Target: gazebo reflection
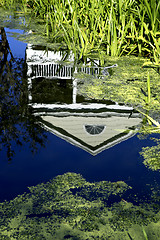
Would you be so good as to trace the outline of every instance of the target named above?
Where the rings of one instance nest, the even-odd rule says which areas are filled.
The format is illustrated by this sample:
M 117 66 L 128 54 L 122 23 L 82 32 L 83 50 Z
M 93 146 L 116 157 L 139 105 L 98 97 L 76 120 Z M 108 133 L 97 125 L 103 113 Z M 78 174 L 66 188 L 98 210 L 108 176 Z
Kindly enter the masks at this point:
M 96 155 L 102 151 L 115 145 L 131 137 L 135 134 L 135 129 L 141 122 L 139 115 L 133 108 L 124 105 L 109 101 L 103 102 L 95 101 L 97 100 L 88 101 L 82 96 L 77 94 L 78 85 L 77 83 L 77 79 L 72 76 L 78 71 L 85 72 L 85 74 L 97 76 L 104 71 L 96 65 L 94 66 L 81 66 L 80 70 L 78 66 L 74 66 L 72 56 L 69 56 L 67 63 L 63 61 L 63 54 L 59 52 L 54 53 L 51 49 L 47 52 L 39 48 L 29 46 L 26 52 L 26 58 L 28 69 L 28 75 L 29 103 L 33 110 L 34 114 L 41 117 L 41 124 L 45 129 L 72 144 L 83 149 L 93 155 Z

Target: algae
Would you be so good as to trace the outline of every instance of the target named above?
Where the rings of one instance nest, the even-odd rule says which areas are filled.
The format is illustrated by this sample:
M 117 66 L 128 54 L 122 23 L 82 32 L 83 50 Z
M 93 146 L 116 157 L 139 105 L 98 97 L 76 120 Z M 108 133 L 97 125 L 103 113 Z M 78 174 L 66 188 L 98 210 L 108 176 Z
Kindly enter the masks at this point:
M 75 74 L 75 76 L 78 80 L 78 93 L 85 96 L 86 98 L 97 99 L 102 100 L 102 99 L 115 101 L 120 102 L 131 105 L 135 107 L 141 107 L 144 109 L 158 111 L 156 110 L 160 110 L 160 94 L 159 96 L 160 87 L 159 74 L 157 68 L 145 66 L 146 60 L 145 58 L 131 56 L 113 57 L 108 56 L 103 51 L 99 51 L 95 52 L 92 52 L 86 56 L 81 58 L 88 58 L 92 60 L 100 60 L 100 67 L 104 67 L 116 64 L 119 66 L 111 70 L 107 76 L 103 75 L 96 77 L 85 74 Z M 59 49 L 66 50 L 66 47 L 62 40 L 53 41 L 45 36 L 45 24 L 43 20 L 37 19 L 33 20 L 29 14 L 25 14 L 17 11 L 17 12 L 3 10 L 3 14 L 1 14 L 0 21 L 0 25 L 10 28 L 15 28 L 24 30 L 22 34 L 18 33 L 12 33 L 12 36 L 16 37 L 18 40 L 33 44 L 40 45 L 46 47 L 46 50 L 51 47 L 54 51 Z M 150 85 L 151 93 L 150 104 L 147 103 L 148 93 L 147 78 L 149 72 L 150 78 Z M 2 11 L 1 7 L 0 11 Z
M 105 61 L 104 66 L 109 66 L 115 64 L 119 67 L 114 68 L 109 76 L 105 76 L 103 75 L 95 77 L 91 77 L 86 74 L 75 74 L 75 78 L 77 78 L 79 82 L 79 94 L 82 94 L 89 98 L 96 99 L 103 99 L 115 101 L 120 102 L 131 105 L 135 107 L 140 107 L 144 109 L 151 110 L 155 111 L 160 109 L 160 98 L 159 94 L 160 88 L 159 73 L 153 68 L 148 68 L 142 67 L 146 59 L 137 57 L 129 56 L 131 57 L 126 56 L 117 58 L 109 57 L 105 57 Z M 147 77 L 148 71 L 150 74 L 150 81 L 151 97 L 150 104 L 147 103 L 148 88 L 147 85 Z
M 154 207 L 154 202 L 147 204 L 136 205 L 123 199 L 123 193 L 131 188 L 123 182 L 110 183 L 110 182 L 88 183 L 80 174 L 68 173 L 61 176 L 58 176 L 49 182 L 45 183 L 29 188 L 30 193 L 21 195 L 9 202 L 4 202 L 0 204 L 0 239 L 22 239 L 59 239 L 85 239 L 114 239 L 136 239 L 138 240 L 146 238 L 156 240 L 160 238 L 160 220 L 159 203 Z M 155 111 L 160 111 L 160 99 L 159 92 L 160 88 L 159 75 L 154 68 L 141 68 L 146 60 L 142 58 L 134 57 L 125 57 L 117 58 L 105 57 L 103 66 L 118 64 L 108 76 L 101 75 L 96 77 L 78 73 L 74 75 L 78 80 L 78 93 L 92 99 L 105 99 L 124 103 L 151 111 L 154 117 Z M 49 43 L 43 35 L 44 27 L 43 22 L 37 33 L 37 25 L 32 25 L 32 33 L 28 32 L 29 28 L 25 27 L 22 21 L 22 14 L 19 18 L 11 17 L 8 13 L 3 11 L 2 16 L 7 16 L 8 20 L 5 20 L 5 26 L 12 28 L 21 25 L 27 34 L 15 36 L 21 40 L 33 43 L 37 42 L 46 46 L 61 47 L 58 45 Z M 144 164 L 153 170 L 160 170 L 159 157 L 159 139 L 157 139 L 157 145 L 152 147 L 143 148 L 141 155 L 145 158 Z M 149 71 L 151 78 L 151 99 L 150 104 L 147 104 L 147 75 Z M 153 128 L 149 126 L 142 128 L 143 132 L 153 133 Z M 159 202 L 159 197 L 155 191 L 152 199 Z M 95 58 L 91 54 L 89 58 Z
M 55 239 L 59 240 L 64 239 L 79 239 L 83 240 L 92 239 L 114 239 L 145 239 L 143 234 L 145 229 L 147 236 L 153 236 L 152 240 L 157 238 L 153 237 L 160 237 L 160 232 L 158 227 L 160 218 L 159 207 L 155 208 L 150 204 L 135 206 L 133 203 L 125 201 L 123 198 L 124 193 L 131 188 L 126 183 L 121 181 L 117 182 L 108 182 L 104 181 L 91 183 L 86 181 L 80 174 L 72 173 L 68 173 L 58 176 L 46 183 L 42 183 L 36 186 L 29 187 L 30 193 L 25 193 L 18 196 L 13 200 L 0 203 L 0 239 L 36 239 Z M 109 204 L 110 197 L 117 197 L 113 202 Z
M 143 147 L 141 152 L 139 153 L 143 156 L 144 160 L 143 163 L 149 168 L 152 170 L 160 170 L 160 139 L 158 138 L 152 138 L 153 141 L 156 142 L 156 145 L 151 147 L 147 146 L 148 147 Z

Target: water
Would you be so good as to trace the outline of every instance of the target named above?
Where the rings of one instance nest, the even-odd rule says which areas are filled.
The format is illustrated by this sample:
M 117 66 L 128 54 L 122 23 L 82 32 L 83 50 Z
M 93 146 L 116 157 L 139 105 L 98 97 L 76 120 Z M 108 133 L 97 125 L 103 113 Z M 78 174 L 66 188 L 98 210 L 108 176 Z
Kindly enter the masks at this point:
M 1 118 L 1 143 L 0 160 L 1 164 L 0 173 L 0 201 L 9 200 L 26 191 L 28 186 L 35 185 L 49 180 L 58 175 L 69 172 L 80 173 L 86 180 L 91 182 L 100 181 L 124 181 L 133 188 L 133 195 L 135 194 L 141 199 L 147 198 L 150 193 L 148 187 L 160 183 L 159 173 L 151 171 L 144 166 L 142 157 L 138 154 L 144 146 L 152 146 L 153 142 L 148 138 L 141 140 L 134 133 L 134 129 L 141 124 L 141 119 L 135 111 L 130 118 L 132 108 L 109 101 L 102 101 L 87 99 L 78 92 L 78 83 L 76 77 L 72 77 L 75 72 L 84 72 L 88 74 L 88 79 L 93 74 L 103 80 L 103 68 L 99 67 L 97 62 L 92 64 L 93 67 L 75 66 L 71 56 L 68 62 L 64 64 L 61 60 L 59 53 L 56 56 L 50 51 L 46 54 L 41 47 L 36 48 L 14 39 L 7 33 L 7 37 L 11 51 L 16 61 L 12 64 L 14 71 L 14 79 L 18 78 L 18 84 L 13 81 L 12 86 L 6 86 L 7 92 L 3 91 L 3 95 L 2 107 L 9 110 L 3 113 L 5 118 Z M 18 90 L 23 89 L 20 95 L 16 88 L 17 86 Z M 114 73 L 113 69 L 106 75 Z M 7 28 L 5 32 L 11 32 Z M 11 59 L 8 53 L 8 61 Z M 3 76 L 8 73 L 6 71 Z

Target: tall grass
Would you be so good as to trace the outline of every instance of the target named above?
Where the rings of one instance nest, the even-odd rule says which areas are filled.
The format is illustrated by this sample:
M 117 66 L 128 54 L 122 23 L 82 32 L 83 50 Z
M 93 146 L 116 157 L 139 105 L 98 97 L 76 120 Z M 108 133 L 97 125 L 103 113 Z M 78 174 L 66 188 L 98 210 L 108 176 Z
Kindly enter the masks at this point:
M 136 12 L 135 13 L 134 18 L 132 21 L 132 34 L 131 38 L 133 43 L 134 43 L 135 47 L 134 52 L 135 50 L 137 51 L 139 55 L 147 56 L 153 60 L 154 60 L 156 64 L 159 64 L 160 58 L 160 1 L 152 0 L 140 0 L 140 4 L 135 8 Z
M 53 41 L 62 41 L 71 49 L 80 56 L 84 55 L 99 49 L 105 51 L 107 55 L 116 56 L 120 56 L 124 54 L 131 54 L 145 56 L 149 58 L 157 64 L 159 65 L 160 57 L 160 1 L 156 0 L 82 0 L 79 1 L 75 0 L 21 0 L 24 9 L 30 8 L 35 17 L 43 19 L 45 23 L 45 34 Z M 10 1 L 14 2 L 17 0 L 6 0 L 5 3 Z

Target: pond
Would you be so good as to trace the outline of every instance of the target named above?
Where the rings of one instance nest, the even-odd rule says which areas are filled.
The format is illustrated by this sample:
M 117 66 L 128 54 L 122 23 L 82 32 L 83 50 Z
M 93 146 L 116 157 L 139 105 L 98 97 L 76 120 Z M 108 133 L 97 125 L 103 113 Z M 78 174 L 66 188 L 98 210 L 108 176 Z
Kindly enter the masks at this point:
M 95 87 L 95 81 L 99 82 L 98 86 L 102 87 L 109 82 L 110 77 L 114 77 L 119 67 L 119 62 L 107 63 L 103 67 L 98 59 L 90 58 L 77 62 L 71 52 L 47 49 L 43 46 L 22 42 L 11 36 L 11 32 L 21 33 L 21 31 L 1 28 L 1 37 L 6 35 L 9 46 L 6 53 L 2 52 L 5 56 L 4 61 L 1 61 L 1 73 L 0 134 L 0 157 L 1 161 L 0 174 L 0 188 L 1 212 L 8 211 L 4 221 L 2 235 L 9 237 L 5 239 L 28 239 L 24 236 L 33 236 L 30 239 L 55 239 L 95 239 L 94 235 L 99 239 L 156 239 L 158 232 L 143 226 L 158 221 L 159 199 L 160 176 L 158 171 L 153 171 L 144 165 L 141 153 L 143 147 L 151 147 L 157 144 L 152 138 L 160 138 L 159 134 L 150 134 L 145 137 L 139 131 L 144 121 L 144 116 L 131 106 L 115 100 L 95 97 L 97 90 L 101 95 L 101 90 Z M 51 226 L 46 226 L 46 220 L 56 223 L 51 232 Z M 40 225 L 46 230 L 41 231 L 41 235 L 35 235 Z M 98 210 L 104 216 L 98 224 Z M 29 229 L 33 220 L 35 227 L 31 234 Z M 133 220 L 128 220 L 129 213 L 134 212 Z M 86 94 L 89 88 L 94 96 L 92 97 Z M 155 234 L 155 238 L 145 238 L 146 231 L 149 237 Z M 82 204 L 82 209 L 75 213 L 75 208 L 79 209 Z M 8 231 L 5 223 L 10 222 Z M 108 225 L 109 232 L 104 231 Z M 106 206 L 113 209 L 106 210 Z M 120 217 L 121 222 L 115 218 Z M 127 221 L 131 221 L 128 227 Z M 130 209 L 124 213 L 125 209 Z M 17 228 L 18 233 L 14 233 Z

